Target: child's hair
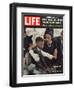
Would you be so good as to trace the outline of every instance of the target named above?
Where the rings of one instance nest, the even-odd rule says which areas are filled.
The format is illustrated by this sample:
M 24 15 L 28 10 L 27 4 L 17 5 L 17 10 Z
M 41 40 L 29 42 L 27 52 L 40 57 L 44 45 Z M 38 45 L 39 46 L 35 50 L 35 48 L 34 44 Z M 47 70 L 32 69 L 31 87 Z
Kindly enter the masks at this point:
M 44 41 L 43 38 L 39 37 L 37 37 L 35 41 L 37 41 L 35 42 Z

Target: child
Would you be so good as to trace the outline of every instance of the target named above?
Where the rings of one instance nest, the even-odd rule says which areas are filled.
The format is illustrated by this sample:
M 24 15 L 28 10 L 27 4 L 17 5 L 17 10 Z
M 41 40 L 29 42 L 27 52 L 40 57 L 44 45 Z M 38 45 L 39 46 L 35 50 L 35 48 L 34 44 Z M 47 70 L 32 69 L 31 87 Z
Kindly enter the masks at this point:
M 34 49 L 29 50 L 29 53 L 31 57 L 31 62 L 36 65 L 35 71 L 34 74 L 37 72 L 41 73 L 39 74 L 45 73 L 49 73 L 49 68 L 46 63 L 45 61 L 46 59 L 45 58 L 46 56 L 49 60 L 53 60 L 51 59 L 56 58 L 54 56 L 50 54 L 45 52 L 42 50 L 44 47 L 44 41 L 41 37 L 37 37 L 36 40 L 36 47 L 32 48 Z

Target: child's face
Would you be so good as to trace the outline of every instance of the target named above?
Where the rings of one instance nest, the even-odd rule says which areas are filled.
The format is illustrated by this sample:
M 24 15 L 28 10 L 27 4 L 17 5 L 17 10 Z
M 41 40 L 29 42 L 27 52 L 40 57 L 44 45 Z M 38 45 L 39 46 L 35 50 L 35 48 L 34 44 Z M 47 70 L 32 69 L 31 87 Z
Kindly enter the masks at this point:
M 38 48 L 43 49 L 44 45 L 44 41 L 39 41 L 36 43 Z

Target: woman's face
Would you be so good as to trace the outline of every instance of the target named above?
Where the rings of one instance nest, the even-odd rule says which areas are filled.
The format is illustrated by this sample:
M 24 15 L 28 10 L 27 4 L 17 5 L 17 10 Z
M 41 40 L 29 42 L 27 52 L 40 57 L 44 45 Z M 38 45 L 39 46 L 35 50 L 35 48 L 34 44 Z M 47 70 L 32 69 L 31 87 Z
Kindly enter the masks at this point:
M 45 37 L 46 42 L 50 42 L 52 40 L 52 36 L 50 34 L 46 34 Z

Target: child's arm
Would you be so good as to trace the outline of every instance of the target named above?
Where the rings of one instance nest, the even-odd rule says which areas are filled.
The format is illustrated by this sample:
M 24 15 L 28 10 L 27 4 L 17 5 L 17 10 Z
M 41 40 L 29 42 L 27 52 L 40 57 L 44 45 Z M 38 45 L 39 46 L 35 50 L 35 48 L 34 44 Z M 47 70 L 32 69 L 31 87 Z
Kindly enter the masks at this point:
M 37 63 L 40 59 L 39 56 L 39 55 L 34 53 L 32 49 L 30 50 L 29 51 L 30 54 Z

